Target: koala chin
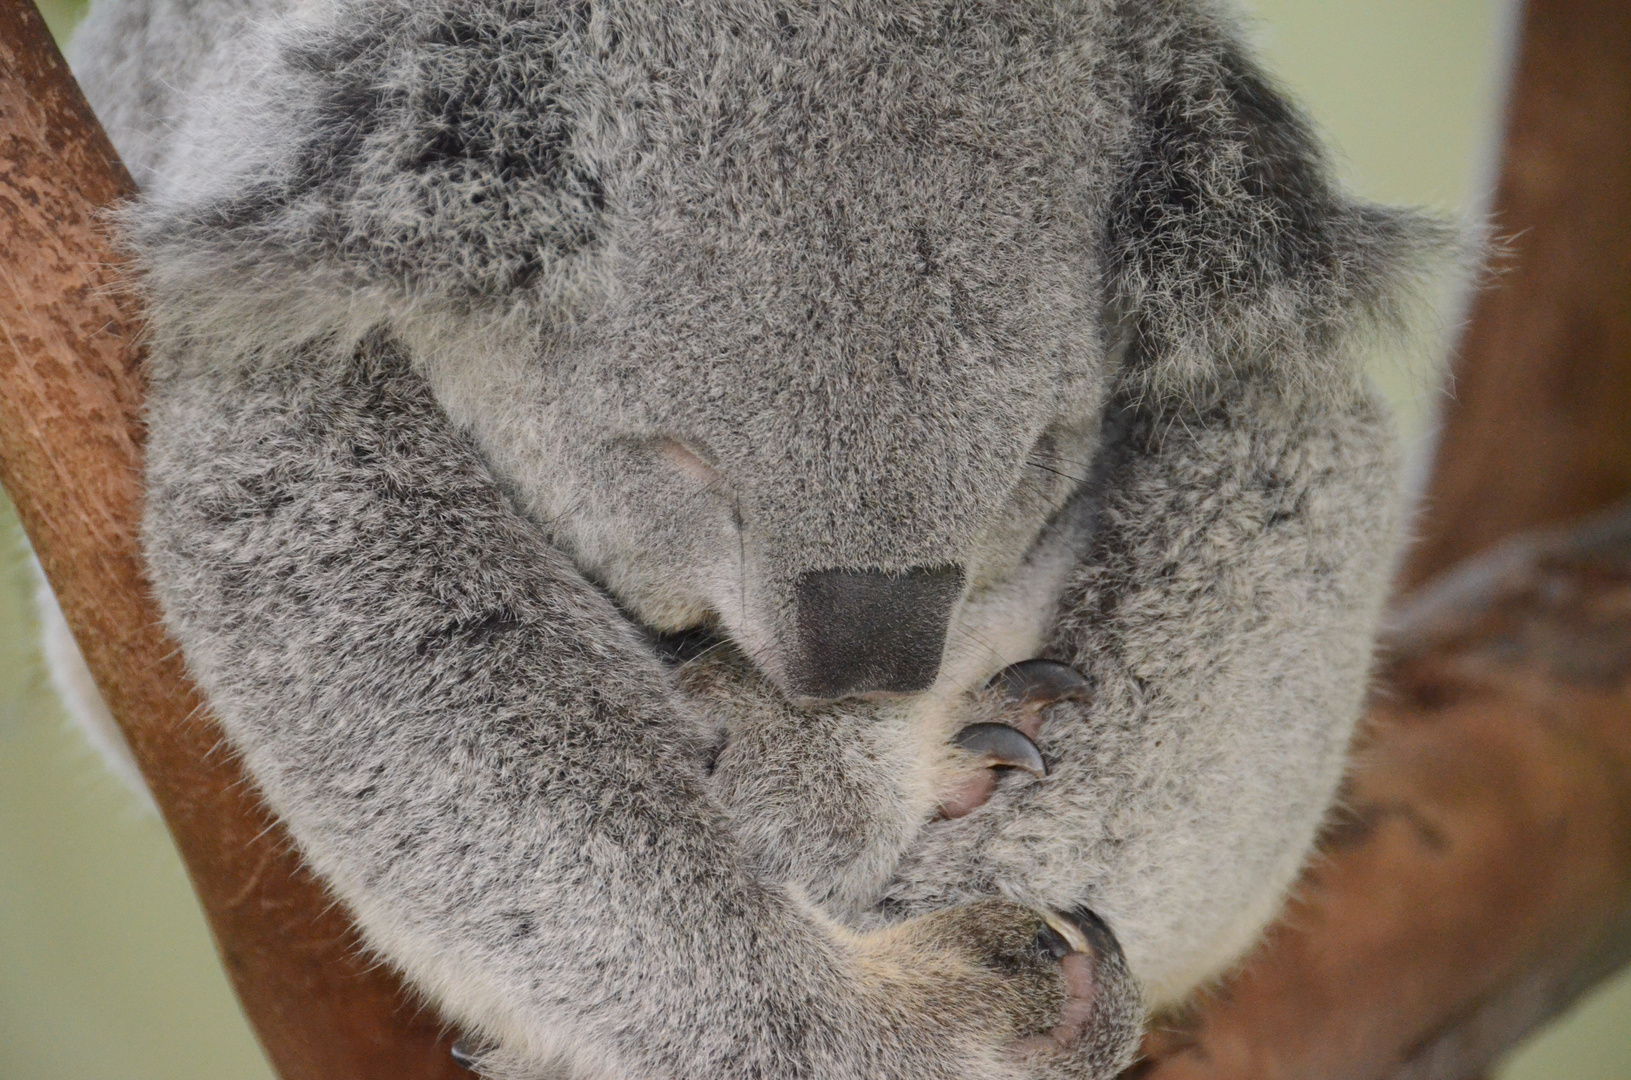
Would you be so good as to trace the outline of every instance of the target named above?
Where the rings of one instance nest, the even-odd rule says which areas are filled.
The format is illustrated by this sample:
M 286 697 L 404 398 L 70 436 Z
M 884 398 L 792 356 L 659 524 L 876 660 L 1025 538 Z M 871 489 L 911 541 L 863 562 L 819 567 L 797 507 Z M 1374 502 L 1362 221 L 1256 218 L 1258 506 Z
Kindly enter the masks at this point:
M 1203 0 L 848 0 L 334 0 L 97 0 L 70 48 L 78 77 L 145 192 L 119 219 L 148 303 L 151 350 L 145 551 L 167 622 L 225 734 L 314 869 L 349 907 L 370 946 L 467 1031 L 472 1065 L 487 1077 L 1096 1080 L 1131 1061 L 1146 1006 L 1176 1001 L 1250 947 L 1298 874 L 1340 779 L 1398 528 L 1393 435 L 1359 361 L 1399 333 L 1450 239 L 1439 223 L 1353 200 L 1335 184 L 1305 121 L 1257 67 L 1228 11 Z

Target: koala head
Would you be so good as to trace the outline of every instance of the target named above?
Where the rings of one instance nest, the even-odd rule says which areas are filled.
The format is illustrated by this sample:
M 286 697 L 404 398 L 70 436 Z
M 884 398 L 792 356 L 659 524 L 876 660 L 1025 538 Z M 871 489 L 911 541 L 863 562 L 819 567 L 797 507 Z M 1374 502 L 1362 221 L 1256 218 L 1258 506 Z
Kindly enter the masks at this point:
M 559 120 L 578 178 L 593 176 L 592 197 L 581 198 L 580 249 L 556 266 L 581 281 L 573 316 L 528 339 L 501 378 L 464 348 L 446 349 L 437 394 L 477 436 L 526 509 L 637 619 L 663 633 L 709 624 L 724 631 L 789 695 L 804 701 L 910 694 L 928 689 L 950 651 L 991 651 L 968 605 L 1011 579 L 1044 528 L 1087 473 L 1109 379 L 1099 258 L 1108 159 L 1099 113 L 1111 110 L 1087 83 L 1084 39 L 1052 33 L 1045 16 L 1010 7 L 962 27 L 811 15 L 809 27 L 737 13 L 716 26 L 624 27 L 613 86 L 596 69 L 559 62 L 551 77 L 571 85 L 563 100 L 596 103 Z M 863 73 L 841 84 L 834 73 L 848 67 Z
M 155 335 L 203 336 L 250 357 L 386 331 L 410 350 L 453 420 L 471 431 L 521 506 L 634 616 L 659 631 L 720 626 L 791 696 L 811 700 L 921 692 L 956 650 L 983 649 L 982 599 L 1012 584 L 1047 523 L 1085 476 L 1111 384 L 1169 396 L 1270 368 L 1277 385 L 1340 389 L 1353 383 L 1349 331 L 1388 313 L 1397 284 L 1437 238 L 1407 217 L 1353 204 L 1332 187 L 1309 133 L 1202 4 L 939 4 L 491 4 L 352 0 L 303 10 L 263 38 L 247 67 L 265 76 L 230 96 L 206 98 L 208 137 L 180 141 L 167 189 L 152 192 L 131 236 L 147 267 Z
M 633 616 L 662 632 L 712 624 L 733 638 L 788 695 L 807 701 L 917 693 L 934 683 L 946 652 L 991 651 L 969 603 L 1009 582 L 1044 528 L 1085 476 L 1095 446 L 1109 370 L 1091 261 L 1044 235 L 1016 237 L 1014 221 L 1033 193 L 976 184 L 948 168 L 876 191 L 850 179 L 843 209 L 813 206 L 796 216 L 741 184 L 717 187 L 733 211 L 693 206 L 687 215 L 618 216 L 614 282 L 571 332 L 553 334 L 513 362 L 509 380 L 459 361 L 439 392 L 473 428 L 526 507 Z M 654 192 L 632 205 L 660 205 Z

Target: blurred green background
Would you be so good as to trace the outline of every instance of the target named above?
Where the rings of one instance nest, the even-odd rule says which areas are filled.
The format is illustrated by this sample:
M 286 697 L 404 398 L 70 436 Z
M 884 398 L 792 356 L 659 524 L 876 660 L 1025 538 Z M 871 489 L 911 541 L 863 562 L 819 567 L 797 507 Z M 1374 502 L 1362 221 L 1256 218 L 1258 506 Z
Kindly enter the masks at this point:
M 65 722 L 40 666 L 22 537 L 9 507 L 0 496 L 0 1080 L 268 1080 L 270 1073 L 227 987 L 181 867 L 162 826 L 110 778 Z M 1498 116 L 1510 14 L 1503 0 L 1255 0 L 1259 41 L 1270 64 L 1303 99 L 1334 142 L 1351 185 L 1367 197 L 1452 210 L 1477 209 L 1489 183 L 1489 141 Z M 1611 983 L 1511 1057 L 1497 1074 L 1500 1080 L 1631 1080 L 1631 974 Z M 1379 362 L 1376 375 L 1393 397 L 1405 428 L 1419 438 L 1435 392 L 1420 371 Z M 71 29 L 81 4 L 63 0 L 42 5 L 59 39 Z

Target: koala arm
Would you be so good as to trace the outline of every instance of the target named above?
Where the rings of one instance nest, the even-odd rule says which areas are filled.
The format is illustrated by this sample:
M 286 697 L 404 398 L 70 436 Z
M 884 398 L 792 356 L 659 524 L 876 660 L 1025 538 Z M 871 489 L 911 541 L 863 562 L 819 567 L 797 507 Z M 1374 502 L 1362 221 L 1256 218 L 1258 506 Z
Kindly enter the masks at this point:
M 1112 333 L 1121 336 L 1123 371 L 1086 492 L 1091 542 L 1070 580 L 1048 656 L 1073 664 L 1097 682 L 1095 701 L 1052 708 L 1040 741 L 1054 773 L 1040 783 L 1016 776 L 969 818 L 930 825 L 887 894 L 902 911 L 926 910 L 978 892 L 1088 904 L 1113 926 L 1154 1003 L 1169 1002 L 1233 962 L 1278 910 L 1335 795 L 1369 670 L 1370 643 L 1398 540 L 1397 469 L 1387 415 L 1360 377 L 1362 357 L 1414 298 L 1413 279 L 1450 245 L 1441 227 L 1406 213 L 1353 202 L 1337 189 L 1306 126 L 1251 62 L 1226 27 L 1172 5 L 1136 6 L 1150 17 L 1129 23 L 1125 54 L 1139 58 L 1133 96 L 1143 120 L 1130 141 L 1104 244 Z
M 966 819 L 929 824 L 887 893 L 901 911 L 929 910 L 990 890 L 1030 902 L 1085 902 L 1114 928 L 1153 1003 L 1169 1002 L 1224 968 L 1254 941 L 1299 873 L 1339 782 L 1369 668 L 1370 642 L 1394 548 L 1398 519 L 1391 434 L 1383 410 L 1363 395 L 1343 402 L 1298 404 L 1262 386 L 1238 388 L 1202 413 L 1121 404 L 1117 454 L 1102 466 L 1092 547 L 1072 575 L 1049 653 L 1092 677 L 1094 700 L 1051 708 L 1038 742 L 1052 769 L 1044 781 L 1015 776 Z
M 888 718 L 828 709 L 790 722 L 767 694 L 725 752 L 712 782 L 739 819 L 738 834 L 751 847 L 779 857 L 772 870 L 842 917 L 866 926 L 870 914 L 917 915 L 996 893 L 1042 907 L 1093 909 L 1114 929 L 1153 1003 L 1169 1003 L 1218 973 L 1254 942 L 1299 874 L 1339 783 L 1369 669 L 1370 643 L 1398 536 L 1397 463 L 1388 415 L 1369 394 L 1309 399 L 1260 382 L 1230 387 L 1209 403 L 1116 400 L 1093 484 L 1072 510 L 1091 522 L 1089 545 L 1071 573 L 1046 655 L 1088 675 L 1096 690 L 1091 701 L 1050 706 L 1037 741 L 1051 769 L 1043 780 L 1013 770 L 983 807 L 960 819 L 931 821 L 934 807 L 909 781 L 938 769 Z M 686 687 L 710 700 L 720 695 L 716 682 Z M 796 758 L 799 768 L 766 769 Z
M 481 1063 L 488 1076 L 529 1076 L 552 1064 L 612 1077 L 936 1077 L 1033 1075 L 1002 1055 L 1009 1039 L 1047 1028 L 1069 993 L 1058 968 L 1036 945 L 1040 917 L 1010 904 L 946 914 L 866 939 L 844 933 L 745 868 L 723 816 L 703 791 L 702 734 L 635 631 L 509 504 L 465 439 L 448 426 L 422 383 L 388 347 L 368 342 L 353 360 L 331 357 L 267 368 L 203 372 L 162 353 L 154 359 L 146 542 L 154 581 L 170 625 L 231 743 L 316 870 L 354 913 L 367 941 L 457 1019 L 496 1044 Z M 1112 1056 L 1119 1060 L 1135 1028 L 1122 1026 Z

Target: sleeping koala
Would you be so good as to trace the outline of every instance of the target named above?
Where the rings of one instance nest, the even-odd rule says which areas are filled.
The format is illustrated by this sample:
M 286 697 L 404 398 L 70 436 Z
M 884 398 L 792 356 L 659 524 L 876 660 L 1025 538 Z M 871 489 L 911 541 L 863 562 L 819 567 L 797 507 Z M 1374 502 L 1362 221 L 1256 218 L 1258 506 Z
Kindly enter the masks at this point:
M 952 1079 L 1108 1078 L 1130 1061 L 1144 1005 L 1171 1002 L 1230 965 L 1272 917 L 1303 862 L 1340 776 L 1396 533 L 1393 447 L 1384 414 L 1360 376 L 1360 353 L 1396 325 L 1443 236 L 1432 222 L 1352 201 L 1335 188 L 1305 125 L 1250 61 L 1231 18 L 1201 0 L 863 0 L 831 5 L 798 0 L 98 0 L 74 45 L 77 72 L 146 193 L 122 223 L 143 268 L 152 342 L 146 553 L 168 624 L 244 766 L 376 950 L 472 1034 L 476 1066 L 488 1077 Z

